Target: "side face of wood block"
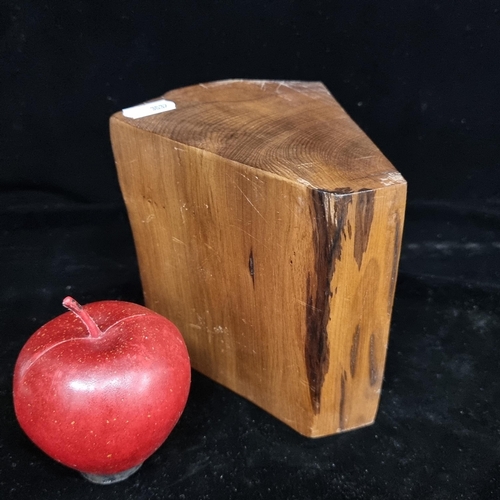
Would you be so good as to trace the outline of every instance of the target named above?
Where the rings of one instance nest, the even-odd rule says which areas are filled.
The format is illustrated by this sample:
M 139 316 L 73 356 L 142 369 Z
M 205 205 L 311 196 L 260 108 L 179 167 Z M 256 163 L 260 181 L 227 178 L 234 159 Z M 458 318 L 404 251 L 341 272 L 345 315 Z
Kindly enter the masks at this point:
M 162 97 L 176 102 L 176 110 L 134 120 L 117 113 L 111 119 L 111 137 L 122 191 L 126 203 L 135 240 L 146 303 L 148 307 L 170 318 L 184 334 L 194 368 L 242 395 L 308 437 L 322 436 L 366 425 L 375 419 L 382 381 L 403 224 L 407 183 L 320 83 L 252 81 L 224 81 L 171 91 Z

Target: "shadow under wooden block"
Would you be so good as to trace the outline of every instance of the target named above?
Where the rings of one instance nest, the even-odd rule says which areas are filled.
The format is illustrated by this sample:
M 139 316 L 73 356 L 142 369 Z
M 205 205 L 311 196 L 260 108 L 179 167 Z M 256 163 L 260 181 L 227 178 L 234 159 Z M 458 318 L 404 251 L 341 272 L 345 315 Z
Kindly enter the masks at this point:
M 406 182 L 320 83 L 231 80 L 197 85 L 168 92 L 163 98 L 174 102 L 176 109 L 135 119 L 116 113 L 111 119 L 111 137 L 120 182 L 134 236 L 147 306 L 171 319 L 180 329 L 188 345 L 193 367 L 250 400 L 306 436 L 318 437 L 370 424 L 375 418 L 381 389 L 404 217 Z

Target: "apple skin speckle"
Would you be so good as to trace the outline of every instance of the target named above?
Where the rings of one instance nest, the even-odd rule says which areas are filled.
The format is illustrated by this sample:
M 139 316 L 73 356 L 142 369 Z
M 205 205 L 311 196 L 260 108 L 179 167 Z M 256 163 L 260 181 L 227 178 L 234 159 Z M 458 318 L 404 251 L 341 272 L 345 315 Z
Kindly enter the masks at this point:
M 113 474 L 130 469 L 140 464 L 158 449 L 168 436 L 180 417 L 186 404 L 190 386 L 191 370 L 187 349 L 180 333 L 170 321 L 145 307 L 121 301 L 102 301 L 89 304 L 82 308 L 98 328 L 89 329 L 85 317 L 73 312 L 62 314 L 37 330 L 24 346 L 18 358 L 14 373 L 14 407 L 19 423 L 30 439 L 46 453 L 57 461 L 82 472 L 103 475 Z

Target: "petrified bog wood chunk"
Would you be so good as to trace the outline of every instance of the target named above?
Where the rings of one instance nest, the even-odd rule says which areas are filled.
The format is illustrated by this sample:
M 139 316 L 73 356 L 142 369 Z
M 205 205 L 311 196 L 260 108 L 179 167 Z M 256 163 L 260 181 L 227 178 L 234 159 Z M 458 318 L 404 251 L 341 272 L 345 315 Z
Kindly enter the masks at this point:
M 134 120 L 117 112 L 111 119 L 111 137 L 121 186 L 134 236 L 147 306 L 171 319 L 184 335 L 194 368 L 249 399 L 307 437 L 322 436 L 366 425 L 375 419 L 382 382 L 404 216 L 406 182 L 320 83 L 231 80 L 198 85 L 167 92 L 163 97 L 175 103 L 176 109 Z

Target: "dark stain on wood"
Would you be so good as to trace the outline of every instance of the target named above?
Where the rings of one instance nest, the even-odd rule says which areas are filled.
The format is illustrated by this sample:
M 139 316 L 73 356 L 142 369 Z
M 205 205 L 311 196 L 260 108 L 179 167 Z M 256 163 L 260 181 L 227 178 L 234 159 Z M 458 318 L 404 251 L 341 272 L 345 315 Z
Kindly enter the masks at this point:
M 341 376 L 340 385 L 340 389 L 339 412 L 339 430 L 343 430 L 345 426 L 346 416 L 345 408 L 346 398 L 346 389 L 347 375 L 345 369 Z
M 359 349 L 360 333 L 360 325 L 357 325 L 352 341 L 351 345 L 350 356 L 350 372 L 352 377 L 356 376 L 355 375 L 357 363 Z
M 315 265 L 314 274 L 308 272 L 306 287 L 306 325 L 305 358 L 312 408 L 315 414 L 319 413 L 321 405 L 321 392 L 325 377 L 329 367 L 329 350 L 327 328 L 330 315 L 331 281 L 335 270 L 336 262 L 341 259 L 343 231 L 347 220 L 348 208 L 352 198 L 349 189 L 333 193 L 317 190 L 312 190 L 311 214 L 313 225 L 313 243 L 315 255 Z M 333 203 L 333 214 L 331 205 Z
M 359 270 L 361 267 L 363 256 L 366 251 L 368 245 L 371 227 L 373 220 L 374 213 L 375 191 L 366 189 L 362 189 L 357 195 L 357 199 L 355 215 L 354 255 Z
M 255 287 L 255 278 L 254 274 L 255 274 L 254 268 L 254 264 L 253 249 L 251 249 L 250 252 L 248 264 L 249 272 L 252 279 L 252 282 Z
M 389 288 L 388 313 L 391 314 L 394 299 L 397 277 L 399 260 L 401 240 L 401 233 L 402 227 L 401 218 L 398 212 L 395 215 L 395 231 L 394 238 L 393 256 L 391 274 L 391 282 Z
M 369 348 L 369 375 L 370 385 L 373 386 L 377 383 L 378 379 L 378 372 L 376 356 L 375 351 L 375 335 L 372 333 L 370 337 Z

